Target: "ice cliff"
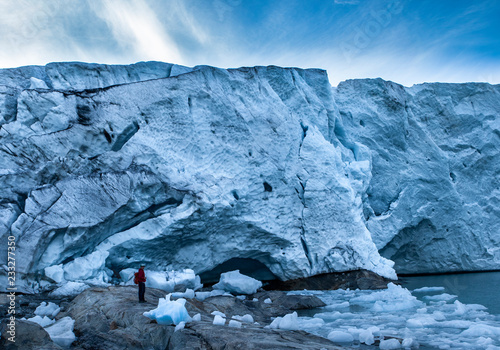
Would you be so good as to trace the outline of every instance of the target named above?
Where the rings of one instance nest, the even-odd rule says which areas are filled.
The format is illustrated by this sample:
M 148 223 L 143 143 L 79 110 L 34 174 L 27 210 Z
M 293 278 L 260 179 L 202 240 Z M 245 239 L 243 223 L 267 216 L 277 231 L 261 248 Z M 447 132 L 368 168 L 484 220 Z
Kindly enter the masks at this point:
M 6 256 L 8 234 L 16 236 L 18 285 L 27 292 L 43 283 L 67 280 L 107 280 L 114 273 L 146 261 L 150 270 L 191 268 L 200 274 L 234 258 L 253 259 L 265 265 L 279 279 L 292 279 L 326 272 L 367 269 L 388 277 L 395 277 L 391 262 L 377 252 L 395 261 L 400 272 L 425 272 L 492 269 L 499 267 L 499 139 L 500 87 L 486 84 L 427 84 L 408 88 L 380 80 L 347 81 L 332 89 L 324 70 L 260 67 L 227 70 L 204 66 L 189 68 L 165 63 L 149 62 L 126 66 L 63 63 L 0 70 L 0 241 L 0 255 Z
M 344 139 L 362 143 L 370 149 L 372 156 L 372 177 L 363 202 L 366 225 L 382 255 L 393 260 L 397 271 L 403 273 L 418 273 L 485 270 L 500 270 L 500 86 L 482 83 L 452 84 L 432 83 L 405 88 L 394 83 L 378 80 L 353 80 L 340 83 L 334 94 L 346 135 Z

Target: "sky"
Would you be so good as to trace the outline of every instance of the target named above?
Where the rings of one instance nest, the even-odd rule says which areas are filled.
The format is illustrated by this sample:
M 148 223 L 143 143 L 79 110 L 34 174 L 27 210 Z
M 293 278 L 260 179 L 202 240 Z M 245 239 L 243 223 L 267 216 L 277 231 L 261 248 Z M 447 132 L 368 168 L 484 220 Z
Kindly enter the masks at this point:
M 477 81 L 500 84 L 500 0 L 289 0 L 18 0 L 0 0 L 0 67 L 7 68 L 28 65 L 41 65 L 57 61 L 79 61 L 112 64 L 126 64 L 151 60 L 169 62 L 188 66 L 209 65 L 227 68 L 261 65 L 272 65 L 327 69 L 331 84 L 335 85 L 346 79 L 379 77 L 408 86 L 424 82 L 462 82 Z

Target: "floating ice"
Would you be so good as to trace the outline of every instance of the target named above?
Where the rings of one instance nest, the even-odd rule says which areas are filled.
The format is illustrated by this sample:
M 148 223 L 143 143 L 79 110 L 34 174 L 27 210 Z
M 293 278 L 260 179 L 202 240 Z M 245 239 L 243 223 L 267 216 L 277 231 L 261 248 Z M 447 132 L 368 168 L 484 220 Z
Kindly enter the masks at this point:
M 44 316 L 49 316 L 53 318 L 54 317 L 58 314 L 60 310 L 59 306 L 54 303 L 50 302 L 47 305 L 47 302 L 42 302 L 36 309 L 34 312 L 35 315 Z
M 222 273 L 219 282 L 212 287 L 214 288 L 221 289 L 232 293 L 241 294 L 251 294 L 256 293 L 257 289 L 262 288 L 262 282 L 248 276 L 242 274 L 238 271 L 240 270 L 230 271 L 231 272 Z
M 223 313 L 219 311 L 214 311 L 210 313 L 212 314 L 210 315 L 218 315 L 224 318 L 226 318 L 226 315 Z
M 360 342 L 365 344 L 370 345 L 374 344 L 374 336 L 371 330 L 362 330 L 359 334 L 359 338 Z
M 401 347 L 401 343 L 396 339 L 390 339 L 386 340 L 381 340 L 379 345 L 379 349 L 382 350 L 387 350 L 400 349 Z
M 192 320 L 197 322 L 201 321 L 201 314 L 199 313 L 195 315 L 192 317 Z
M 445 293 L 441 293 L 443 294 L 428 296 L 424 296 L 422 299 L 426 301 L 436 301 L 434 302 L 441 301 L 446 301 L 446 302 L 456 298 L 458 297 L 456 295 L 452 295 Z
M 216 325 L 224 325 L 226 321 L 227 320 L 219 315 L 215 315 L 213 320 L 213 324 Z
M 164 324 L 168 325 L 172 324 L 177 325 L 181 322 L 187 322 L 192 321 L 185 307 L 186 300 L 184 299 L 170 300 L 170 293 L 164 298 L 160 298 L 158 304 L 157 308 L 147 312 L 143 313 L 143 315 L 151 319 L 156 320 L 158 324 Z
M 266 304 L 271 304 L 272 302 L 273 301 L 269 298 L 266 298 L 263 302 Z
M 412 293 L 421 293 L 438 292 L 443 291 L 446 289 L 443 287 L 422 287 L 413 290 Z
M 416 297 L 412 296 L 410 291 L 400 286 L 390 283 L 389 282 L 388 289 L 363 295 L 350 299 L 350 305 L 367 305 L 367 303 L 373 303 L 372 307 L 373 311 L 380 312 L 393 312 L 416 308 L 422 305 L 422 302 L 418 301 Z
M 457 300 L 453 304 L 442 301 L 437 302 L 429 300 L 425 302 L 419 301 L 407 290 L 398 286 L 390 285 L 388 289 L 383 291 L 342 290 L 326 291 L 296 291 L 292 294 L 315 295 L 328 304 L 312 317 L 298 317 L 299 329 L 327 338 L 334 332 L 349 332 L 355 341 L 368 345 L 376 344 L 376 340 L 385 339 L 380 348 L 398 348 L 413 349 L 422 348 L 464 350 L 500 350 L 500 317 L 487 313 L 485 306 L 473 304 L 464 304 Z M 402 339 L 404 344 L 399 344 L 397 339 Z M 281 320 L 275 320 L 274 328 Z M 391 309 L 399 310 L 394 312 L 387 312 Z
M 76 336 L 73 332 L 74 326 L 75 321 L 70 317 L 67 316 L 62 318 L 53 324 L 45 328 L 45 329 L 54 343 L 55 343 L 62 347 L 68 347 L 76 340 Z
M 498 337 L 500 340 L 500 327 L 487 325 L 485 324 L 476 324 L 471 326 L 466 330 L 464 330 L 461 334 L 462 336 L 467 337 L 472 337 L 491 336 Z
M 332 341 L 338 343 L 351 343 L 354 339 L 353 335 L 347 332 L 339 331 L 333 331 L 328 334 L 327 338 Z

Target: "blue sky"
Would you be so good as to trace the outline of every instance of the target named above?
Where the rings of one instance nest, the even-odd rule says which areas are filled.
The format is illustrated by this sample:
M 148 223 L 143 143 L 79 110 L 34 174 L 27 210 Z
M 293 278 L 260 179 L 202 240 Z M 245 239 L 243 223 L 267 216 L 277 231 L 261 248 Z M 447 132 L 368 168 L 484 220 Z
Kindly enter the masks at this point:
M 78 61 L 127 64 L 139 61 L 158 60 L 191 66 L 205 64 L 223 67 L 232 67 L 275 64 L 283 66 L 316 67 L 327 69 L 333 86 L 348 78 L 371 78 L 380 77 L 406 85 L 434 81 L 451 82 L 484 81 L 496 84 L 500 83 L 500 2 L 495 0 L 474 1 L 452 0 L 289 0 L 285 1 L 241 0 L 1 0 L 0 5 L 0 67 L 13 67 L 32 64 L 42 65 L 54 61 Z

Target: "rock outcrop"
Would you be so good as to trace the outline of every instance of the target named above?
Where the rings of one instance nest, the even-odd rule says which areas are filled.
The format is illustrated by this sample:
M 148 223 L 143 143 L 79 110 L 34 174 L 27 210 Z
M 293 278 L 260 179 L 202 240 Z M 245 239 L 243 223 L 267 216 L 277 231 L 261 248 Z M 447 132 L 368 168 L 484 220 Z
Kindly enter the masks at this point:
M 147 303 L 139 304 L 137 300 L 137 287 L 111 287 L 109 288 L 94 288 L 86 290 L 73 300 L 66 311 L 60 314 L 58 318 L 70 316 L 75 320 L 75 334 L 79 337 L 73 346 L 82 349 L 170 349 L 310 349 L 341 349 L 328 340 L 302 331 L 288 331 L 263 328 L 271 322 L 271 317 L 281 316 L 291 311 L 290 305 L 309 305 L 322 306 L 321 301 L 314 297 L 302 296 L 303 300 L 298 303 L 296 298 L 301 296 L 289 296 L 296 301 L 286 304 L 287 297 L 282 292 L 280 299 L 276 298 L 274 305 L 264 303 L 263 300 L 252 301 L 253 296 L 246 300 L 226 296 L 210 297 L 202 302 L 195 299 L 188 299 L 186 305 L 190 315 L 201 314 L 201 321 L 194 321 L 186 324 L 185 328 L 175 331 L 175 326 L 160 325 L 141 314 L 156 307 L 159 298 L 166 296 L 164 291 L 148 288 L 146 292 Z M 213 311 L 223 312 L 228 318 L 234 315 L 250 314 L 260 325 L 247 323 L 243 323 L 242 328 L 234 328 L 227 326 L 213 325 Z M 285 302 L 280 304 L 279 299 Z
M 36 323 L 22 320 L 16 320 L 14 343 L 11 341 L 8 332 L 7 319 L 4 319 L 0 325 L 1 338 L 0 339 L 0 348 L 6 350 L 62 350 L 62 348 L 53 342 L 48 334 L 41 326 Z

